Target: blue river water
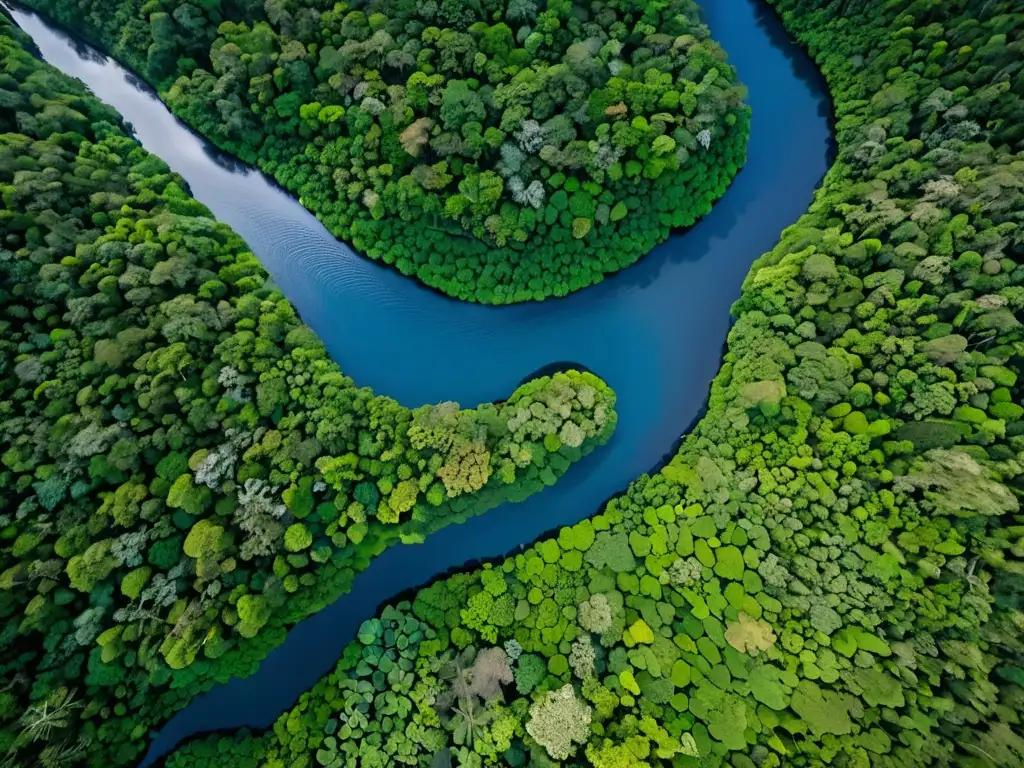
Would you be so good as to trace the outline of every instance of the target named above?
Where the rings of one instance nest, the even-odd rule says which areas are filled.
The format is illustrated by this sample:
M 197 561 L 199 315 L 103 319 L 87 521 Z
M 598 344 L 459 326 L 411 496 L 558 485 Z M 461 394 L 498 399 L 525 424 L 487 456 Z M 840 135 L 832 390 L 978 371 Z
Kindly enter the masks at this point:
M 761 0 L 706 0 L 705 19 L 747 86 L 753 113 L 748 163 L 713 212 L 691 229 L 673 237 L 634 266 L 596 286 L 558 300 L 497 308 L 453 301 L 357 254 L 333 237 L 300 204 L 261 175 L 223 155 L 173 118 L 150 90 L 120 66 L 31 13 L 15 8 L 11 13 L 49 63 L 79 78 L 131 123 L 140 142 L 186 179 L 193 194 L 242 236 L 348 376 L 408 406 L 453 399 L 467 406 L 505 398 L 529 374 L 559 361 L 582 365 L 603 377 L 618 393 L 619 427 L 611 442 L 571 469 L 557 485 L 532 498 L 438 532 L 422 544 L 393 547 L 356 578 L 354 589 L 323 611 L 297 625 L 252 677 L 217 686 L 171 719 L 153 741 L 144 766 L 195 733 L 243 726 L 266 727 L 332 667 L 361 622 L 395 595 L 469 561 L 500 556 L 554 528 L 589 517 L 637 476 L 658 466 L 701 412 L 730 324 L 729 309 L 750 266 L 806 208 L 831 159 L 830 107 L 824 83 L 806 55 L 788 40 L 779 22 Z

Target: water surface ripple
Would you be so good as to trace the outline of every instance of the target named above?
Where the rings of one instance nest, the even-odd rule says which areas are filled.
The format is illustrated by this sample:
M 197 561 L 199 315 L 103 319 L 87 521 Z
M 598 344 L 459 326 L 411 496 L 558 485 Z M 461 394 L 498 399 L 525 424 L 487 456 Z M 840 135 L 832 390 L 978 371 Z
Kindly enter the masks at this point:
M 354 589 L 325 610 L 297 625 L 252 677 L 215 687 L 172 718 L 154 740 L 144 766 L 197 732 L 243 726 L 266 727 L 332 667 L 361 622 L 393 595 L 470 560 L 498 556 L 552 528 L 587 518 L 632 479 L 658 465 L 701 409 L 729 326 L 729 308 L 753 259 L 774 245 L 781 231 L 806 209 L 831 157 L 829 110 L 825 87 L 806 55 L 788 41 L 781 26 L 761 0 L 707 0 L 704 16 L 748 88 L 753 113 L 748 163 L 714 211 L 688 232 L 675 236 L 626 271 L 564 299 L 498 308 L 455 302 L 352 252 L 286 193 L 205 142 L 172 117 L 149 89 L 111 60 L 17 7 L 11 13 L 49 63 L 80 79 L 131 123 L 140 142 L 188 180 L 192 193 L 245 240 L 348 376 L 409 406 L 452 399 L 469 406 L 506 397 L 525 376 L 557 360 L 578 363 L 601 375 L 618 393 L 619 428 L 611 443 L 572 468 L 557 485 L 530 499 L 433 534 L 423 545 L 392 547 L 356 578 Z

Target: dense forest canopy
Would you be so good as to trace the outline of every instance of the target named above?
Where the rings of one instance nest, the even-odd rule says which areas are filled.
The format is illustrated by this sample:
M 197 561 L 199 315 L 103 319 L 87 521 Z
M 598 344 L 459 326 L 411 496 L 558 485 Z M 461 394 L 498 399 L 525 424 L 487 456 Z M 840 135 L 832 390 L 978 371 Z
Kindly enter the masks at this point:
M 1024 514 L 1024 390 L 1024 14 L 1014 0 L 771 0 L 791 32 L 816 56 L 835 99 L 840 154 L 810 209 L 752 269 L 734 310 L 736 320 L 706 416 L 663 470 L 637 480 L 601 513 L 494 564 L 441 580 L 365 622 L 335 668 L 265 733 L 212 737 L 194 742 L 168 760 L 172 768 L 219 766 L 524 766 L 589 765 L 595 768 L 834 766 L 1001 768 L 1024 765 Z
M 337 368 L 237 235 L 186 193 L 183 180 L 124 133 L 119 116 L 75 82 L 28 54 L 22 36 L 0 17 L 0 470 L 0 765 L 130 765 L 140 757 L 151 729 L 216 681 L 250 673 L 292 625 L 350 589 L 354 575 L 392 543 L 418 541 L 437 528 L 549 486 L 576 460 L 609 438 L 615 424 L 614 395 L 599 378 L 571 371 L 529 381 L 503 402 L 466 410 L 451 402 L 411 409 L 356 385 Z
M 196 0 L 35 0 L 29 3 L 89 36 L 149 78 L 174 112 L 216 143 L 273 176 L 340 237 L 364 253 L 455 297 L 496 304 L 566 295 L 634 262 L 670 234 L 708 212 L 744 161 L 749 116 L 734 72 L 700 20 L 694 0 L 589 2 L 498 0 L 376 0 L 333 3 L 268 0 L 263 4 Z

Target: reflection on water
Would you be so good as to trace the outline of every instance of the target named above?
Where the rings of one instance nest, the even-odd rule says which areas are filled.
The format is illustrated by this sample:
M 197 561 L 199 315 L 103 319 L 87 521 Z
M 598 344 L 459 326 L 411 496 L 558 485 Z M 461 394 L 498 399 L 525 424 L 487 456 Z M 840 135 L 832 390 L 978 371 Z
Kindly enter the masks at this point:
M 81 79 L 134 126 L 137 138 L 185 178 L 193 194 L 242 236 L 348 376 L 409 406 L 454 399 L 468 406 L 504 399 L 526 375 L 567 360 L 600 374 L 618 393 L 619 427 L 611 443 L 571 469 L 557 485 L 532 498 L 438 532 L 421 545 L 392 547 L 356 578 L 353 592 L 296 626 L 251 678 L 215 687 L 173 718 L 154 740 L 147 762 L 171 749 L 181 739 L 204 730 L 267 725 L 333 665 L 361 622 L 392 596 L 468 561 L 497 556 L 551 529 L 587 517 L 634 478 L 656 466 L 701 411 L 729 326 L 729 308 L 752 261 L 776 243 L 779 232 L 805 211 L 830 155 L 828 104 L 821 81 L 804 55 L 787 41 L 778 21 L 755 0 L 716 0 L 707 4 L 706 20 L 748 87 L 753 114 L 748 163 L 714 211 L 685 234 L 677 234 L 630 269 L 563 299 L 496 309 L 451 300 L 359 255 L 333 237 L 285 191 L 203 141 L 170 115 L 149 89 L 112 62 L 18 8 L 13 14 L 48 62 Z

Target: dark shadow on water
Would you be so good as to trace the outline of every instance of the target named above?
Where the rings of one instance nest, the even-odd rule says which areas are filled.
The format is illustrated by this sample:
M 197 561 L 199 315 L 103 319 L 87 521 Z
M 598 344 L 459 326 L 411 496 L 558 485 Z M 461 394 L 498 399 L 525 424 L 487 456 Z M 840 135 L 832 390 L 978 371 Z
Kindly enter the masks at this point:
M 669 238 L 632 266 L 604 278 L 605 289 L 614 293 L 618 290 L 643 289 L 656 283 L 663 269 L 670 264 L 680 264 L 702 258 L 708 251 L 712 240 L 727 237 L 740 222 L 743 209 L 744 191 L 738 188 L 737 182 L 743 173 L 741 169 L 723 197 L 722 203 L 717 203 L 710 213 L 689 227 L 674 230 Z M 728 206 L 723 205 L 725 198 L 729 201 Z
M 588 373 L 594 373 L 584 365 L 577 362 L 560 361 L 545 365 L 524 377 L 517 385 L 517 387 L 521 386 L 536 378 L 547 376 L 551 376 L 555 374 L 573 370 Z
M 93 47 L 86 41 L 71 31 L 54 23 L 51 27 L 57 36 L 84 61 L 100 64 L 104 64 L 109 61 L 109 57 Z M 0 9 L 10 20 L 15 21 L 5 6 L 0 5 Z M 36 13 L 30 9 L 23 8 L 12 1 L 11 5 L 28 13 Z M 42 56 L 34 45 L 29 50 L 34 54 L 38 54 L 40 59 Z
M 802 49 L 804 55 L 787 57 L 791 65 L 793 75 L 808 88 L 820 94 L 818 105 L 818 116 L 827 121 L 829 126 L 829 146 L 827 160 L 829 167 L 834 163 L 838 154 L 838 145 L 835 139 L 835 129 L 836 125 L 834 104 L 825 77 L 807 52 Z M 791 39 L 775 9 L 765 2 L 761 2 L 756 5 L 754 15 L 758 27 L 776 50 L 785 51 L 799 45 Z
M 156 95 L 154 89 L 143 78 L 132 71 L 124 68 L 126 82 L 134 89 L 142 93 Z
M 108 61 L 108 57 L 88 45 L 73 35 L 68 35 L 69 45 L 79 57 L 86 61 L 102 64 Z
M 203 141 L 203 152 L 210 160 L 218 166 L 230 172 L 245 175 L 249 173 L 252 167 L 236 157 L 215 146 L 212 142 Z M 183 126 L 191 130 L 183 121 Z

